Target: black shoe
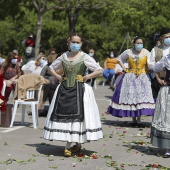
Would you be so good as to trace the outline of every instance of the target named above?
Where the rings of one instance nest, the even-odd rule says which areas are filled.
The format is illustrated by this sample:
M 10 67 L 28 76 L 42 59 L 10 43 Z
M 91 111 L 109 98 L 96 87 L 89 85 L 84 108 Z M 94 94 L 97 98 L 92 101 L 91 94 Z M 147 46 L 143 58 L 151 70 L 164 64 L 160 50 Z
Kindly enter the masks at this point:
M 46 109 L 39 111 L 38 113 L 40 117 L 46 117 L 48 112 L 48 110 L 44 110 Z
M 110 85 L 110 81 L 108 80 L 106 80 L 105 85 Z
M 44 110 L 38 110 L 38 115 L 41 115 Z M 32 115 L 32 112 L 30 111 L 27 112 L 28 115 Z M 43 115 L 44 115 L 44 114 L 43 113 Z M 46 115 L 47 115 L 47 114 L 46 113 Z
M 28 115 L 32 115 L 32 112 L 30 111 L 27 112 Z
M 115 88 L 111 86 L 110 87 L 110 88 L 113 92 L 115 89 Z
M 138 125 L 138 123 L 136 122 L 130 122 L 129 125 L 134 127 Z
M 144 127 L 142 128 L 146 127 L 141 123 L 137 123 L 137 127 Z

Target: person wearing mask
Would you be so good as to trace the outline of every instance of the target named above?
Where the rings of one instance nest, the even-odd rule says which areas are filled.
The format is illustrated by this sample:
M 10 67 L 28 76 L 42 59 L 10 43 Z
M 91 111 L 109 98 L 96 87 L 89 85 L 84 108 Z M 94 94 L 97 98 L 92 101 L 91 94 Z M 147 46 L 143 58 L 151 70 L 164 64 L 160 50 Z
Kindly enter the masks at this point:
M 15 56 L 17 60 L 18 65 L 19 65 L 21 71 L 22 63 L 22 57 L 18 55 L 18 50 L 13 50 L 13 53 L 17 55 Z
M 157 73 L 161 72 L 161 71 L 165 70 L 166 74 L 164 81 L 163 85 L 161 85 L 156 102 L 155 110 L 151 128 L 151 144 L 156 147 L 158 147 L 163 154 L 163 158 L 170 158 L 170 54 L 167 55 L 162 57 L 161 60 L 156 63 L 153 69 L 154 72 Z
M 21 67 L 23 68 L 21 68 L 24 74 L 32 73 L 36 74 L 40 74 L 44 66 L 47 65 L 47 61 L 45 55 L 41 54 L 40 53 L 35 61 L 33 60 L 30 61 L 26 64 Z
M 6 111 L 7 106 L 6 108 L 7 102 L 5 98 L 4 94 L 2 94 L 2 90 L 4 87 L 4 80 L 5 82 L 4 77 L 4 71 L 2 67 L 2 65 L 0 65 L 0 111 Z
M 51 49 L 47 58 L 47 62 L 46 62 L 42 60 L 41 59 L 41 63 L 43 68 L 41 71 L 40 75 L 47 79 L 49 79 L 51 82 L 50 78 L 51 80 L 52 76 L 49 69 L 49 65 L 51 65 L 53 61 L 55 61 L 57 57 L 57 54 L 55 49 L 53 49 L 55 48 Z
M 157 47 L 161 45 L 161 43 L 160 39 L 157 39 L 155 43 L 156 48 Z
M 48 63 L 44 54 L 39 54 L 36 60 L 34 61 L 32 60 L 30 61 L 22 67 L 22 72 L 23 70 L 24 74 L 28 74 L 32 73 L 33 74 L 37 74 L 43 76 L 45 79 L 45 84 L 49 84 L 51 82 L 46 78 L 49 76 L 45 76 L 45 73 L 44 73 L 41 75 L 42 70 L 44 69 L 46 70 L 45 68 L 47 67 Z M 32 112 L 30 111 L 27 112 L 28 115 L 32 115 Z M 41 108 L 38 104 L 38 108 L 40 114 L 40 112 Z M 48 75 L 50 74 L 49 72 Z
M 108 82 L 110 86 L 111 85 L 111 81 L 114 75 L 115 75 L 115 70 L 114 72 L 115 67 L 118 62 L 117 57 L 116 59 L 113 51 L 110 52 L 110 57 L 107 57 L 104 63 L 104 68 L 103 75 L 107 82 L 107 84 Z
M 82 38 L 78 34 L 74 33 L 70 38 L 68 43 L 69 51 L 65 52 L 53 62 L 50 66 L 50 70 L 53 75 L 61 82 L 56 89 L 49 109 L 43 133 L 44 138 L 50 140 L 56 140 L 63 141 L 67 142 L 64 152 L 64 157 L 71 157 L 73 152 L 77 152 L 81 150 L 81 144 L 92 141 L 100 140 L 103 136 L 100 119 L 99 112 L 95 99 L 92 87 L 85 83 L 87 80 L 99 76 L 103 70 L 95 60 L 87 54 L 81 51 L 82 42 Z M 57 74 L 55 70 L 59 70 L 63 69 L 64 73 L 64 77 L 58 74 Z M 91 69 L 92 73 L 87 75 L 85 75 L 86 68 Z M 71 147 L 72 142 L 76 142 L 75 146 Z
M 170 29 L 168 28 L 162 28 L 160 32 L 160 36 L 159 41 L 160 39 L 161 43 L 159 46 L 156 46 L 151 50 L 149 59 L 150 61 L 149 60 L 150 65 L 154 65 L 154 63 L 160 61 L 160 60 L 162 57 L 167 55 L 170 54 Z M 162 85 L 164 85 L 164 81 L 163 81 L 165 77 L 165 72 L 164 70 L 159 73 L 152 74 L 152 85 L 151 83 L 153 96 L 156 100 L 161 84 Z M 153 68 L 152 69 L 153 71 Z
M 17 55 L 12 52 L 10 52 L 7 57 L 2 66 L 2 67 L 4 71 L 4 78 L 7 83 L 7 86 L 5 91 L 5 95 L 6 101 L 8 101 L 10 94 L 12 90 L 15 90 L 15 85 L 17 80 L 21 74 L 19 64 L 18 66 L 17 60 L 15 56 Z
M 27 38 L 27 39 L 23 41 L 23 45 L 24 43 L 26 47 L 25 52 L 26 59 L 25 57 L 25 63 L 26 63 L 32 60 L 35 60 L 35 38 L 33 34 L 31 33 Z
M 49 55 L 54 56 L 56 56 L 56 59 L 58 55 L 56 51 L 56 48 L 52 48 L 49 53 Z
M 38 108 L 39 116 L 46 116 L 48 111 L 44 109 L 43 108 L 44 103 L 49 99 L 49 103 L 51 104 L 51 101 L 56 88 L 57 88 L 57 87 L 59 83 L 59 81 L 51 74 L 49 66 L 56 60 L 57 56 L 56 49 L 54 48 L 53 47 L 50 51 L 50 52 L 47 58 L 48 63 L 44 66 L 40 74 L 42 76 L 46 79 L 49 80 L 50 83 L 49 84 L 45 84 L 43 87 L 43 95 L 42 99 L 38 105 Z M 59 74 L 62 74 L 63 71 L 61 70 L 57 70 L 55 71 Z
M 154 112 L 155 104 L 152 94 L 151 85 L 150 79 L 149 79 L 147 74 L 148 72 L 148 64 L 149 52 L 147 49 L 143 48 L 143 39 L 139 37 L 135 37 L 133 41 L 133 48 L 125 50 L 118 58 L 119 63 L 125 73 L 122 78 L 119 82 L 113 94 L 112 101 L 107 111 L 110 114 L 117 117 L 132 117 L 133 122 L 130 124 L 133 126 L 142 126 L 141 121 L 141 117 L 142 115 L 153 116 Z M 128 61 L 128 69 L 126 69 L 123 63 L 127 63 L 125 62 Z

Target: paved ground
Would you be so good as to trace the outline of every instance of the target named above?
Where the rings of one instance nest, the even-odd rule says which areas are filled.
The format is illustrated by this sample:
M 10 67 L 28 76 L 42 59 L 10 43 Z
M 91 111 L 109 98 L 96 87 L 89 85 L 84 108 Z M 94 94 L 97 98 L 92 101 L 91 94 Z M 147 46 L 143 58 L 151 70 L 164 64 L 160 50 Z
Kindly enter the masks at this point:
M 151 117 L 143 117 L 142 120 L 146 128 L 133 128 L 128 125 L 132 118 L 116 118 L 104 113 L 109 105 L 109 101 L 113 93 L 108 86 L 104 86 L 98 85 L 94 91 L 99 108 L 103 128 L 104 138 L 98 141 L 85 144 L 83 146 L 82 154 L 77 154 L 77 156 L 70 158 L 63 157 L 63 153 L 65 142 L 51 141 L 44 140 L 42 137 L 42 131 L 45 120 L 44 116 L 39 118 L 39 127 L 35 130 L 32 126 L 32 117 L 27 115 L 26 116 L 25 124 L 22 126 L 20 125 L 21 113 L 20 107 L 18 110 L 14 126 L 13 128 L 4 128 L 0 127 L 0 143 L 1 147 L 0 152 L 0 170 L 51 170 L 53 169 L 62 170 L 102 170 L 118 169 L 131 170 L 153 169 L 145 166 L 151 166 L 155 164 L 162 168 L 166 166 L 170 167 L 170 159 L 163 158 L 157 154 L 158 150 L 150 145 L 150 140 L 149 136 L 150 130 Z M 88 157 L 95 152 L 98 158 L 96 160 Z M 26 110 L 30 110 L 29 106 Z M 85 155 L 87 155 L 85 159 Z

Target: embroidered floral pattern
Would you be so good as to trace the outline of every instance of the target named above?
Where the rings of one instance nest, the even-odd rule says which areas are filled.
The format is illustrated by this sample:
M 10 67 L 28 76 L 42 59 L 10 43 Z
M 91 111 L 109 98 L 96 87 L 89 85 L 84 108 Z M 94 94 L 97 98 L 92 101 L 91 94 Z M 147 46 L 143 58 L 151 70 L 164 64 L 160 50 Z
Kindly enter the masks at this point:
M 120 93 L 119 104 L 125 104 L 134 105 L 140 103 L 152 103 L 154 107 L 154 101 L 152 95 L 151 84 L 147 75 L 146 74 L 142 74 L 139 76 L 134 75 L 136 74 L 131 73 L 127 73 L 123 80 L 121 91 Z M 127 89 L 128 86 L 128 91 Z

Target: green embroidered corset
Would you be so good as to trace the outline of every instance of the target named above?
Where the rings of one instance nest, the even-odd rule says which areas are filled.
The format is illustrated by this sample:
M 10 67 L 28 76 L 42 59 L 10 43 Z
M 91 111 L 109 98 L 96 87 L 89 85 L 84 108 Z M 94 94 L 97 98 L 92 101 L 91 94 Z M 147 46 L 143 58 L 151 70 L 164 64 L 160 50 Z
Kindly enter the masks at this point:
M 86 67 L 84 63 L 84 57 L 82 56 L 78 58 L 81 58 L 77 61 L 63 61 L 63 63 L 62 63 L 65 76 L 65 78 L 64 78 L 66 81 L 67 87 L 73 87 L 75 84 L 76 78 L 77 80 L 77 75 L 79 75 L 84 76 L 86 69 Z

